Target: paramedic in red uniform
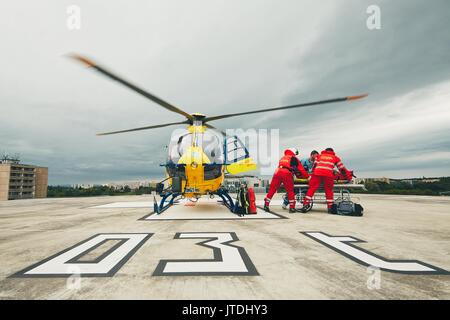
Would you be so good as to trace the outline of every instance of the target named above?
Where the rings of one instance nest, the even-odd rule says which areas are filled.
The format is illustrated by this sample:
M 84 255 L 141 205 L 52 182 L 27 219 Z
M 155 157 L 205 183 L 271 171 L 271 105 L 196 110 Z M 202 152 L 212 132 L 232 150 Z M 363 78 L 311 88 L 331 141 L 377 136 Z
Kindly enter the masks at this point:
M 288 195 L 289 205 L 289 212 L 292 213 L 296 212 L 295 208 L 295 204 L 294 183 L 293 177 L 294 173 L 297 177 L 309 178 L 309 175 L 303 167 L 300 161 L 296 156 L 298 155 L 298 150 L 295 148 L 289 148 L 284 151 L 284 156 L 280 159 L 278 167 L 275 172 L 272 179 L 270 186 L 269 191 L 264 201 L 264 210 L 269 212 L 269 205 L 272 198 L 282 183 L 285 188 Z
M 340 158 L 335 154 L 333 148 L 327 148 L 318 155 L 314 164 L 312 176 L 309 183 L 309 187 L 303 202 L 303 206 L 300 212 L 308 212 L 311 208 L 311 201 L 316 191 L 319 187 L 321 183 L 323 183 L 327 202 L 328 212 L 332 214 L 334 206 L 333 207 L 334 200 L 333 196 L 334 178 L 334 168 L 337 167 L 339 171 L 349 180 L 353 179 L 350 171 L 346 169 Z

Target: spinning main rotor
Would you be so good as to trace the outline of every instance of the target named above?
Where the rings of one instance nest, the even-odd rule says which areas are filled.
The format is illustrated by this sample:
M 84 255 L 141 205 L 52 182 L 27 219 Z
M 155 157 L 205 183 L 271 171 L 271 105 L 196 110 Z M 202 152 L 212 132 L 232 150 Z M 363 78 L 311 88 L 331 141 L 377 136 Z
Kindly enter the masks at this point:
M 364 98 L 368 96 L 368 94 L 359 95 L 318 101 L 292 105 L 260 109 L 251 111 L 236 113 L 225 114 L 209 117 L 199 113 L 194 113 L 190 114 L 160 98 L 127 81 L 89 59 L 83 56 L 76 54 L 71 54 L 69 57 L 78 61 L 106 76 L 111 79 L 116 81 L 156 103 L 162 107 L 170 111 L 181 115 L 187 118 L 183 121 L 153 125 L 142 127 L 116 131 L 102 133 L 98 133 L 99 136 L 152 129 L 178 125 L 203 125 L 212 129 L 216 129 L 207 122 L 228 118 L 247 115 L 274 111 L 283 110 L 313 106 L 356 100 Z

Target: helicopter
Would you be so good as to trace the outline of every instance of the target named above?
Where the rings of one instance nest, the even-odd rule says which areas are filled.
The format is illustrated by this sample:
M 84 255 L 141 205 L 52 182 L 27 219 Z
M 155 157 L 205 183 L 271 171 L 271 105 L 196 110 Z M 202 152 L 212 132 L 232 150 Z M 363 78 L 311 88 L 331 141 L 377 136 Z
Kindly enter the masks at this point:
M 184 125 L 185 129 L 174 131 L 170 141 L 167 162 L 163 165 L 166 169 L 166 178 L 157 185 L 156 191 L 161 197 L 160 202 L 154 201 L 154 212 L 160 214 L 176 202 L 179 197 L 197 200 L 203 195 L 219 196 L 224 204 L 230 211 L 234 212 L 234 202 L 223 184 L 226 174 L 233 175 L 250 171 L 257 170 L 257 165 L 251 157 L 244 143 L 236 136 L 227 136 L 225 132 L 212 126 L 210 122 L 228 118 L 268 112 L 357 100 L 364 98 L 369 94 L 357 95 L 285 106 L 275 107 L 242 112 L 210 116 L 200 113 L 189 113 L 120 77 L 107 69 L 84 56 L 77 54 L 68 54 L 69 57 L 78 61 L 150 100 L 169 111 L 185 117 L 183 121 L 159 124 L 123 130 L 100 133 L 96 135 L 102 136 L 174 126 Z

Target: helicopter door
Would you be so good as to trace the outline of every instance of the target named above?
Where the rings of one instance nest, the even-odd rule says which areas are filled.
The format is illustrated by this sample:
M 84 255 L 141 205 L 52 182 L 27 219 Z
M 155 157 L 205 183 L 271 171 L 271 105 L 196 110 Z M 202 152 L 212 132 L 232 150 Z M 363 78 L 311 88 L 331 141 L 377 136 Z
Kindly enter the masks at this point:
M 227 137 L 224 141 L 224 149 L 226 169 L 229 174 L 237 174 L 250 171 L 257 169 L 257 165 L 250 156 L 247 149 L 240 139 L 236 136 Z

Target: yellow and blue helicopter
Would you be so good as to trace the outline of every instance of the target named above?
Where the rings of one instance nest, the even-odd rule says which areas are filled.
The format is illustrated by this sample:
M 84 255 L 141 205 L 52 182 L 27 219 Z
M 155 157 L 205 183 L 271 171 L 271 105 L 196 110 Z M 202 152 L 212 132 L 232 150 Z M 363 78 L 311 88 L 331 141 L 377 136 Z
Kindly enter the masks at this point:
M 111 79 L 116 81 L 172 112 L 176 113 L 184 117 L 183 121 L 148 126 L 96 134 L 101 136 L 173 126 L 186 125 L 185 129 L 175 131 L 171 138 L 167 162 L 163 165 L 166 169 L 167 178 L 158 185 L 157 191 L 162 197 L 158 204 L 155 198 L 154 211 L 159 214 L 172 205 L 178 197 L 197 199 L 203 195 L 218 195 L 222 200 L 224 205 L 233 211 L 234 203 L 227 190 L 222 186 L 226 174 L 238 174 L 258 169 L 242 141 L 236 136 L 228 136 L 222 131 L 210 125 L 210 122 L 231 117 L 312 106 L 355 100 L 363 98 L 368 94 L 312 102 L 286 106 L 267 108 L 251 111 L 213 116 L 208 116 L 198 113 L 188 113 L 154 95 L 127 81 L 82 55 L 71 54 L 70 57 L 79 61 Z M 163 185 L 167 180 L 167 188 Z

